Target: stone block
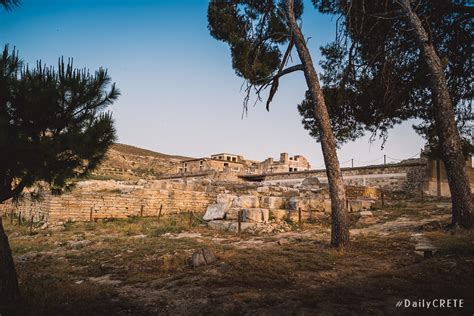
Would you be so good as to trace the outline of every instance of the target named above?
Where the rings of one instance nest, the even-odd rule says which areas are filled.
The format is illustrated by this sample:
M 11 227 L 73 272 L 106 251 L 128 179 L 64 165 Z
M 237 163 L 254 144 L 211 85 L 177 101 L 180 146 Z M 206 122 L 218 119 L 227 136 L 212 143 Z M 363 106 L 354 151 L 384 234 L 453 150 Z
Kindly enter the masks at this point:
M 259 205 L 259 200 L 257 196 L 243 195 L 244 196 L 240 196 L 235 199 L 234 199 L 232 207 L 237 208 L 257 208 L 261 205 Z
M 271 196 L 269 197 L 264 197 L 263 196 L 261 205 L 263 208 L 272 209 L 281 209 L 285 208 L 285 199 L 281 197 L 277 197 Z
M 191 261 L 190 259 L 192 267 L 196 267 L 208 265 L 216 261 L 217 260 L 215 255 L 212 249 L 208 248 L 202 248 L 192 254 Z
M 221 230 L 226 231 L 228 230 L 231 223 L 230 221 L 218 220 L 214 220 L 209 222 L 208 223 L 208 227 L 209 227 L 216 230 Z
M 225 204 L 212 204 L 207 207 L 207 208 L 206 212 L 203 217 L 203 220 L 209 221 L 212 220 L 220 219 L 224 219 L 225 216 L 226 206 Z
M 269 209 L 261 209 L 262 217 L 263 222 L 267 223 L 269 220 Z
M 233 202 L 237 197 L 236 195 L 226 194 L 218 194 L 217 199 L 217 203 L 220 204 L 225 204 L 227 208 L 231 208 Z
M 257 192 L 262 193 L 269 193 L 270 191 L 270 187 L 266 186 L 261 186 L 263 187 L 258 187 L 257 190 Z
M 258 208 L 245 208 L 247 209 L 243 209 L 243 220 L 244 222 L 248 222 L 259 223 L 263 221 L 263 218 L 262 209 Z
M 286 209 L 291 210 L 297 210 L 300 208 L 305 211 L 308 207 L 307 200 L 303 199 L 305 198 L 297 197 L 292 197 L 290 198 L 289 198 L 286 204 Z
M 226 211 L 225 218 L 227 220 L 238 220 L 238 214 L 241 209 L 237 208 L 231 208 Z

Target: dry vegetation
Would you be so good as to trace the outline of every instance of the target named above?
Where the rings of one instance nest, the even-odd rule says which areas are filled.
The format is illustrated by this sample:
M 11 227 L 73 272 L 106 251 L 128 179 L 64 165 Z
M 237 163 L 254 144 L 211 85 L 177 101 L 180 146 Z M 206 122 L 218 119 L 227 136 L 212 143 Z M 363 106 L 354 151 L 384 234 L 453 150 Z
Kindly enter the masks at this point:
M 329 315 L 436 314 L 436 311 L 397 309 L 394 303 L 403 298 L 465 298 L 465 308 L 457 311 L 462 315 L 471 315 L 474 308 L 474 234 L 460 231 L 454 232 L 445 230 L 450 215 L 446 203 L 405 201 L 393 204 L 384 210 L 374 210 L 370 220 L 353 215 L 352 243 L 350 249 L 340 252 L 328 247 L 329 230 L 328 221 L 311 223 L 284 233 L 256 236 L 212 231 L 195 220 L 189 230 L 189 216 L 185 214 L 160 218 L 139 218 L 87 223 L 67 223 L 61 226 L 29 231 L 29 227 L 5 222 L 15 257 L 25 304 L 19 308 L 19 314 L 81 315 L 202 314 L 314 314 Z M 218 258 L 216 264 L 192 269 L 187 260 L 195 250 L 205 246 L 213 247 Z M 425 259 L 414 252 L 414 243 L 411 237 L 414 232 L 423 232 L 439 249 L 433 258 Z M 438 315 L 456 314 L 454 310 L 443 310 Z

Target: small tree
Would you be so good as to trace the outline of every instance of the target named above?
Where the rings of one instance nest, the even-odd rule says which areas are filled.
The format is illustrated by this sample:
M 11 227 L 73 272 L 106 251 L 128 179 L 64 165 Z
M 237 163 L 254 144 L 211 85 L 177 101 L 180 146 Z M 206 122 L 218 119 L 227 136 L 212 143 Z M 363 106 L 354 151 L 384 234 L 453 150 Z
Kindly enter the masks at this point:
M 25 188 L 39 181 L 47 182 L 55 192 L 71 185 L 70 179 L 76 179 L 85 176 L 101 162 L 107 150 L 116 138 L 111 113 L 103 111 L 118 98 L 119 92 L 104 69 L 100 69 L 93 74 L 86 70 L 74 69 L 72 59 L 65 64 L 63 60 L 59 60 L 57 69 L 45 66 L 39 61 L 34 69 L 23 65 L 14 49 L 11 53 L 6 46 L 0 59 L 0 153 L 0 203 L 12 198 L 18 198 Z M 0 310 L 4 310 L 19 299 L 18 285 L 11 252 L 3 227 L 0 222 Z
M 345 247 L 349 241 L 349 235 L 345 189 L 343 184 L 341 171 L 336 151 L 336 141 L 330 122 L 330 117 L 316 71 L 313 64 L 313 60 L 298 22 L 301 18 L 303 7 L 301 0 L 266 0 L 262 1 L 234 0 L 214 0 L 209 3 L 208 14 L 209 28 L 212 36 L 227 43 L 230 47 L 231 51 L 233 66 L 238 76 L 245 78 L 247 83 L 246 90 L 247 94 L 244 100 L 244 107 L 246 111 L 251 91 L 256 93 L 259 101 L 261 92 L 269 87 L 269 94 L 266 104 L 268 110 L 271 102 L 278 89 L 280 77 L 298 71 L 303 71 L 311 100 L 312 113 L 318 129 L 328 178 L 332 211 L 332 222 L 331 245 L 338 247 Z M 301 64 L 287 66 L 293 48 L 296 48 Z

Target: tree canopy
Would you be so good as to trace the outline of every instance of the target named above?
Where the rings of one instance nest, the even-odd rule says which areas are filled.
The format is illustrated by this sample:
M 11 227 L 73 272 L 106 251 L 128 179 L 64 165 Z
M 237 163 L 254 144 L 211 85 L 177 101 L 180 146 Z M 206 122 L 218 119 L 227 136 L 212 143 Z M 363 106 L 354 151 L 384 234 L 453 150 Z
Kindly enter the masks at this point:
M 400 6 L 397 1 L 331 1 L 313 0 L 314 5 L 323 13 L 338 15 L 338 31 L 335 41 L 322 48 L 324 59 L 321 63 L 324 73 L 322 78 L 324 89 L 333 91 L 334 97 L 328 99 L 328 106 L 332 111 L 335 134 L 340 134 L 339 143 L 359 136 L 361 127 L 375 135 L 379 134 L 385 141 L 389 129 L 405 120 L 414 118 L 421 119 L 421 123 L 414 126 L 415 130 L 425 138 L 432 147 L 434 154 L 439 145 L 435 126 L 428 69 L 421 56 L 415 39 L 411 34 L 409 25 L 400 10 Z M 416 10 L 422 21 L 443 63 L 450 95 L 455 106 L 456 117 L 461 135 L 468 136 L 470 132 L 472 119 L 472 56 L 471 41 L 473 8 L 467 5 L 467 1 L 450 0 L 432 1 L 423 0 L 417 2 Z M 342 121 L 348 122 L 357 127 L 352 132 L 344 133 L 344 125 L 336 125 Z M 301 112 L 304 122 L 312 118 L 304 110 L 304 100 Z M 319 137 L 311 125 L 305 124 L 313 136 Z M 465 151 L 470 151 L 470 147 L 466 141 Z
M 286 9 L 284 1 L 264 0 L 212 0 L 209 5 L 208 12 L 208 18 L 210 34 L 218 40 L 226 42 L 230 47 L 232 59 L 232 65 L 237 75 L 247 81 L 246 89 L 247 95 L 244 102 L 246 108 L 250 93 L 254 90 L 260 100 L 260 92 L 271 86 L 270 96 L 267 101 L 267 109 L 278 87 L 278 78 L 285 74 L 302 69 L 299 65 L 285 68 L 293 45 L 291 41 L 291 32 L 288 27 L 285 15 Z M 296 0 L 294 9 L 297 18 L 301 16 L 303 9 L 302 0 Z M 288 45 L 287 49 L 283 50 L 286 43 Z
M 93 74 L 86 70 L 74 68 L 72 59 L 65 62 L 61 57 L 57 69 L 45 66 L 39 61 L 34 68 L 22 64 L 16 50 L 10 51 L 6 45 L 0 60 L 0 153 L 0 202 L 19 195 L 24 187 L 31 185 L 37 181 L 44 181 L 50 184 L 53 189 L 59 189 L 68 185 L 68 179 L 85 176 L 101 162 L 108 148 L 116 138 L 116 134 L 111 113 L 105 111 L 120 95 L 105 69 L 100 69 Z

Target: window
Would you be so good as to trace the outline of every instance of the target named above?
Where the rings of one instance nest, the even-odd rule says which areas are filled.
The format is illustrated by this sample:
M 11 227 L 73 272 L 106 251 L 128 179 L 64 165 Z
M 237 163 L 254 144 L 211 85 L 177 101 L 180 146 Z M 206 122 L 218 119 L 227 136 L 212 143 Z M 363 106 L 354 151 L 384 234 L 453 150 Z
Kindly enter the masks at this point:
M 221 160 L 223 159 L 223 156 L 219 156 L 218 159 Z
M 235 162 L 237 161 L 237 158 L 236 157 L 232 157 L 232 161 Z
M 289 172 L 293 172 L 293 168 L 290 167 L 289 170 Z
M 204 163 L 204 161 L 202 159 L 200 162 L 201 167 Z
M 228 163 L 224 163 L 224 167 L 228 167 L 230 165 Z
M 228 161 L 231 161 L 231 157 L 226 157 Z

